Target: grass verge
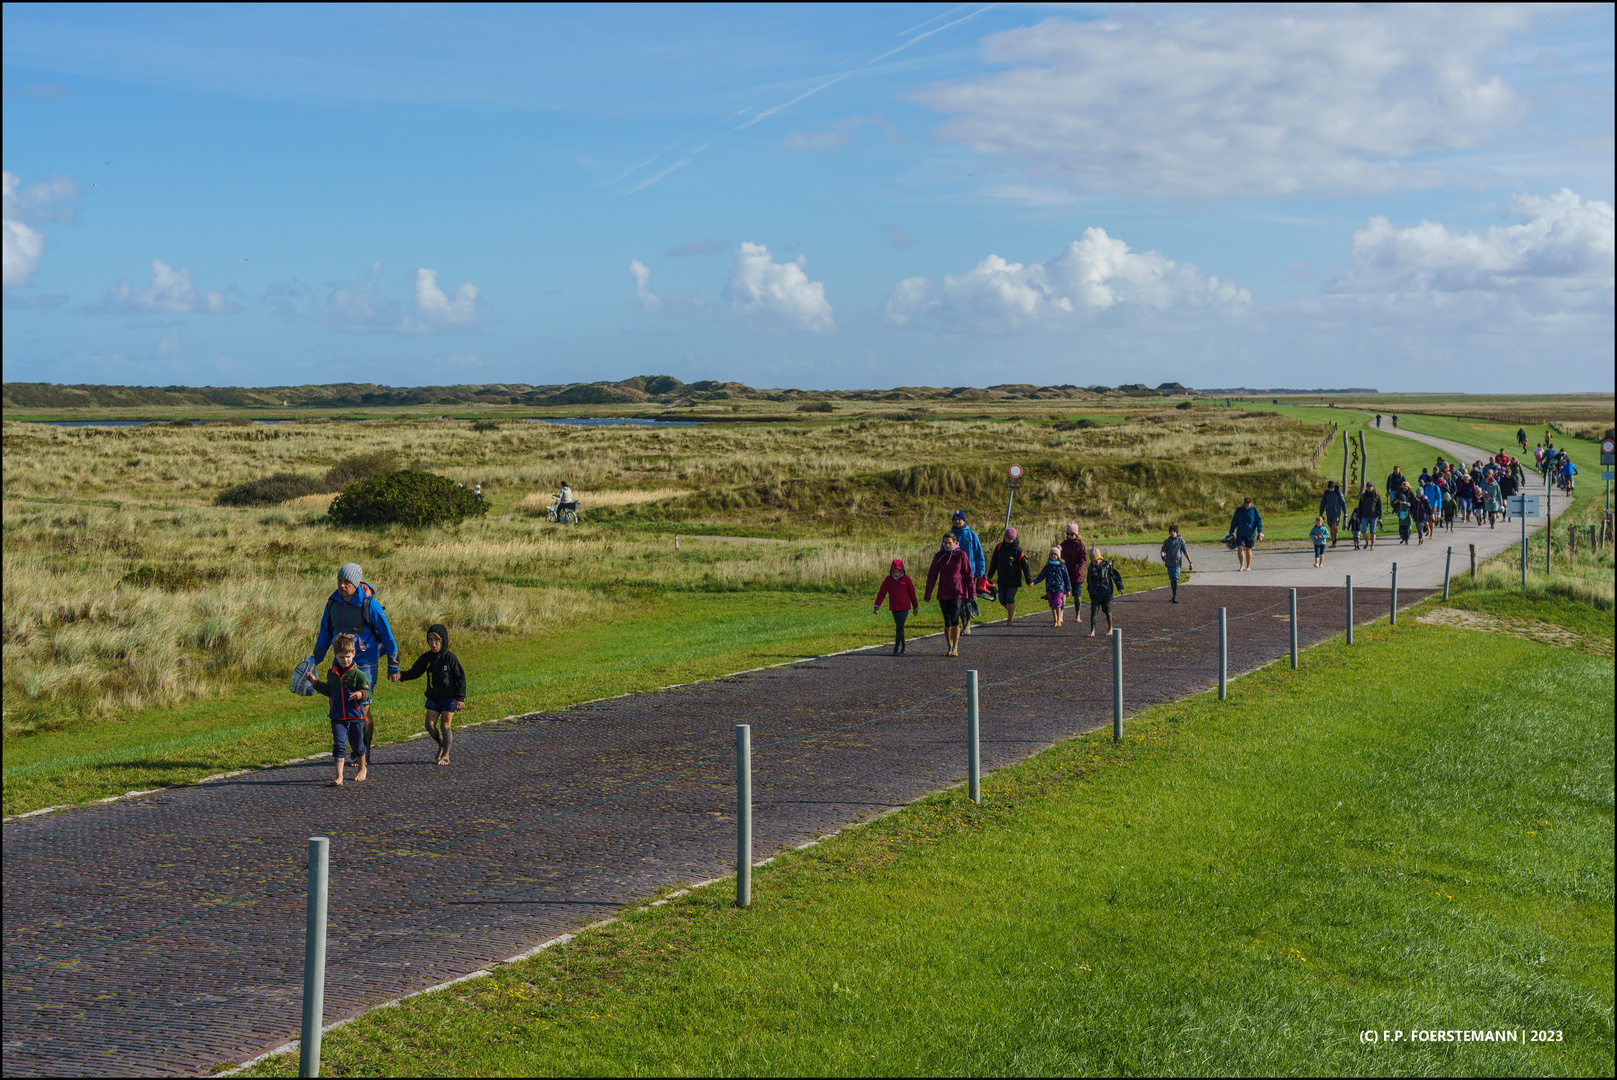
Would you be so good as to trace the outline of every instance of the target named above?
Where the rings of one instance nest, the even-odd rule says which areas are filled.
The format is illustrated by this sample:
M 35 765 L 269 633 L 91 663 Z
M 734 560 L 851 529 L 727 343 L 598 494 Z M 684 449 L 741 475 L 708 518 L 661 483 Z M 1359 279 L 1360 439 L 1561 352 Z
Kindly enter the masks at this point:
M 640 910 L 495 975 L 367 1015 L 324 1040 L 329 1075 L 772 1074 L 1610 1074 L 1613 1070 L 1613 673 L 1609 663 L 1576 652 L 1412 622 L 1363 628 L 1351 651 L 1338 641 L 1309 650 L 1298 673 L 1275 665 L 1237 681 L 1226 705 L 1205 694 L 1138 715 L 1117 747 L 1100 734 L 1071 740 L 989 778 L 981 808 L 950 791 L 756 871 L 753 909 L 736 911 L 719 885 Z M 1554 1042 L 1361 1041 L 1361 1031 L 1556 1031 Z M 260 1063 L 249 1075 L 292 1075 L 295 1056 Z

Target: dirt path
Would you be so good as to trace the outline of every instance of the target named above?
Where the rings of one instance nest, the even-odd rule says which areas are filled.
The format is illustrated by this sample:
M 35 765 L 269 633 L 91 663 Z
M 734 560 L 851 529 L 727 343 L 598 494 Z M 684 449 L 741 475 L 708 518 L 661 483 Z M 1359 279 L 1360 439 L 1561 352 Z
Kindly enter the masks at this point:
M 304 893 L 299 872 L 307 836 L 332 837 L 327 1022 L 485 966 L 670 887 L 725 874 L 733 860 L 733 725 L 753 724 L 756 859 L 947 786 L 964 774 L 962 683 L 967 666 L 981 670 L 984 768 L 1001 767 L 1060 739 L 1110 723 L 1110 660 L 1106 641 L 1027 617 L 1013 628 L 985 626 L 963 641 L 963 660 L 946 659 L 940 637 L 917 640 L 902 659 L 882 648 L 824 657 L 664 692 L 614 699 L 468 729 L 456 738 L 454 767 L 434 768 L 424 741 L 379 747 L 373 781 L 330 789 L 328 761 L 286 766 L 137 799 L 7 823 L 4 832 L 4 1038 L 7 1075 L 137 1075 L 201 1073 L 295 1038 L 299 1021 Z M 1169 606 L 1165 590 L 1124 596 L 1113 604 L 1126 642 L 1125 700 L 1131 712 L 1205 688 L 1216 676 L 1216 608 L 1230 609 L 1232 673 L 1268 663 L 1286 648 L 1285 589 L 1203 587 Z M 1305 644 L 1336 634 L 1344 622 L 1341 590 L 1306 591 L 1299 619 Z M 1384 615 L 1388 594 L 1365 588 L 1355 598 L 1362 619 Z M 38 963 L 111 942 L 68 961 Z

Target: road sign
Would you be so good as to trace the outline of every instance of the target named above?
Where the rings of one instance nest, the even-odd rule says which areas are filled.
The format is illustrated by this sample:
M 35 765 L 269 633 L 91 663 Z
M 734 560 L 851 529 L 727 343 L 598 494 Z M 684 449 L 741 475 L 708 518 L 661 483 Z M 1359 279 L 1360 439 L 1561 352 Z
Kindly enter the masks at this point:
M 1601 441 L 1601 453 L 1605 455 L 1610 455 L 1617 454 L 1617 440 L 1608 438 Z
M 1514 495 L 1507 498 L 1507 509 L 1512 514 L 1523 517 L 1539 517 L 1539 496 L 1533 495 Z
M 1610 469 L 1607 469 L 1602 472 L 1602 480 L 1609 482 L 1617 478 L 1617 473 Z
M 1021 478 L 1023 471 L 1020 465 L 1016 464 L 1012 464 L 1009 468 L 1009 475 L 1010 479 L 1015 480 Z

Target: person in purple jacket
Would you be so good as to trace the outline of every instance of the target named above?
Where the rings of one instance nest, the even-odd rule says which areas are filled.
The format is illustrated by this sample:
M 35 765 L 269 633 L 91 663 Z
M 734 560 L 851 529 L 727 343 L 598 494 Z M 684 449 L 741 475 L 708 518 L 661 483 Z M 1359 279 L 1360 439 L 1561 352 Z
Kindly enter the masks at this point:
M 959 657 L 958 651 L 963 611 L 975 594 L 975 580 L 970 562 L 952 532 L 944 534 L 940 549 L 934 556 L 928 573 L 925 600 L 931 601 L 935 587 L 945 623 L 945 634 L 948 647 L 947 656 Z

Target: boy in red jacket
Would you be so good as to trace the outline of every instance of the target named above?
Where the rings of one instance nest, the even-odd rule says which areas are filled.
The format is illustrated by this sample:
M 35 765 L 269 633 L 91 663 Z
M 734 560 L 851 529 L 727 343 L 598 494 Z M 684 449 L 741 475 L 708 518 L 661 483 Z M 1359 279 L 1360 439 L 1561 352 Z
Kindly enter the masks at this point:
M 879 611 L 884 599 L 888 600 L 890 610 L 895 623 L 895 638 L 892 655 L 901 655 L 907 651 L 904 632 L 906 620 L 911 611 L 918 607 L 917 595 L 913 581 L 907 576 L 902 559 L 894 558 L 891 564 L 890 573 L 883 581 L 876 597 L 873 614 Z

